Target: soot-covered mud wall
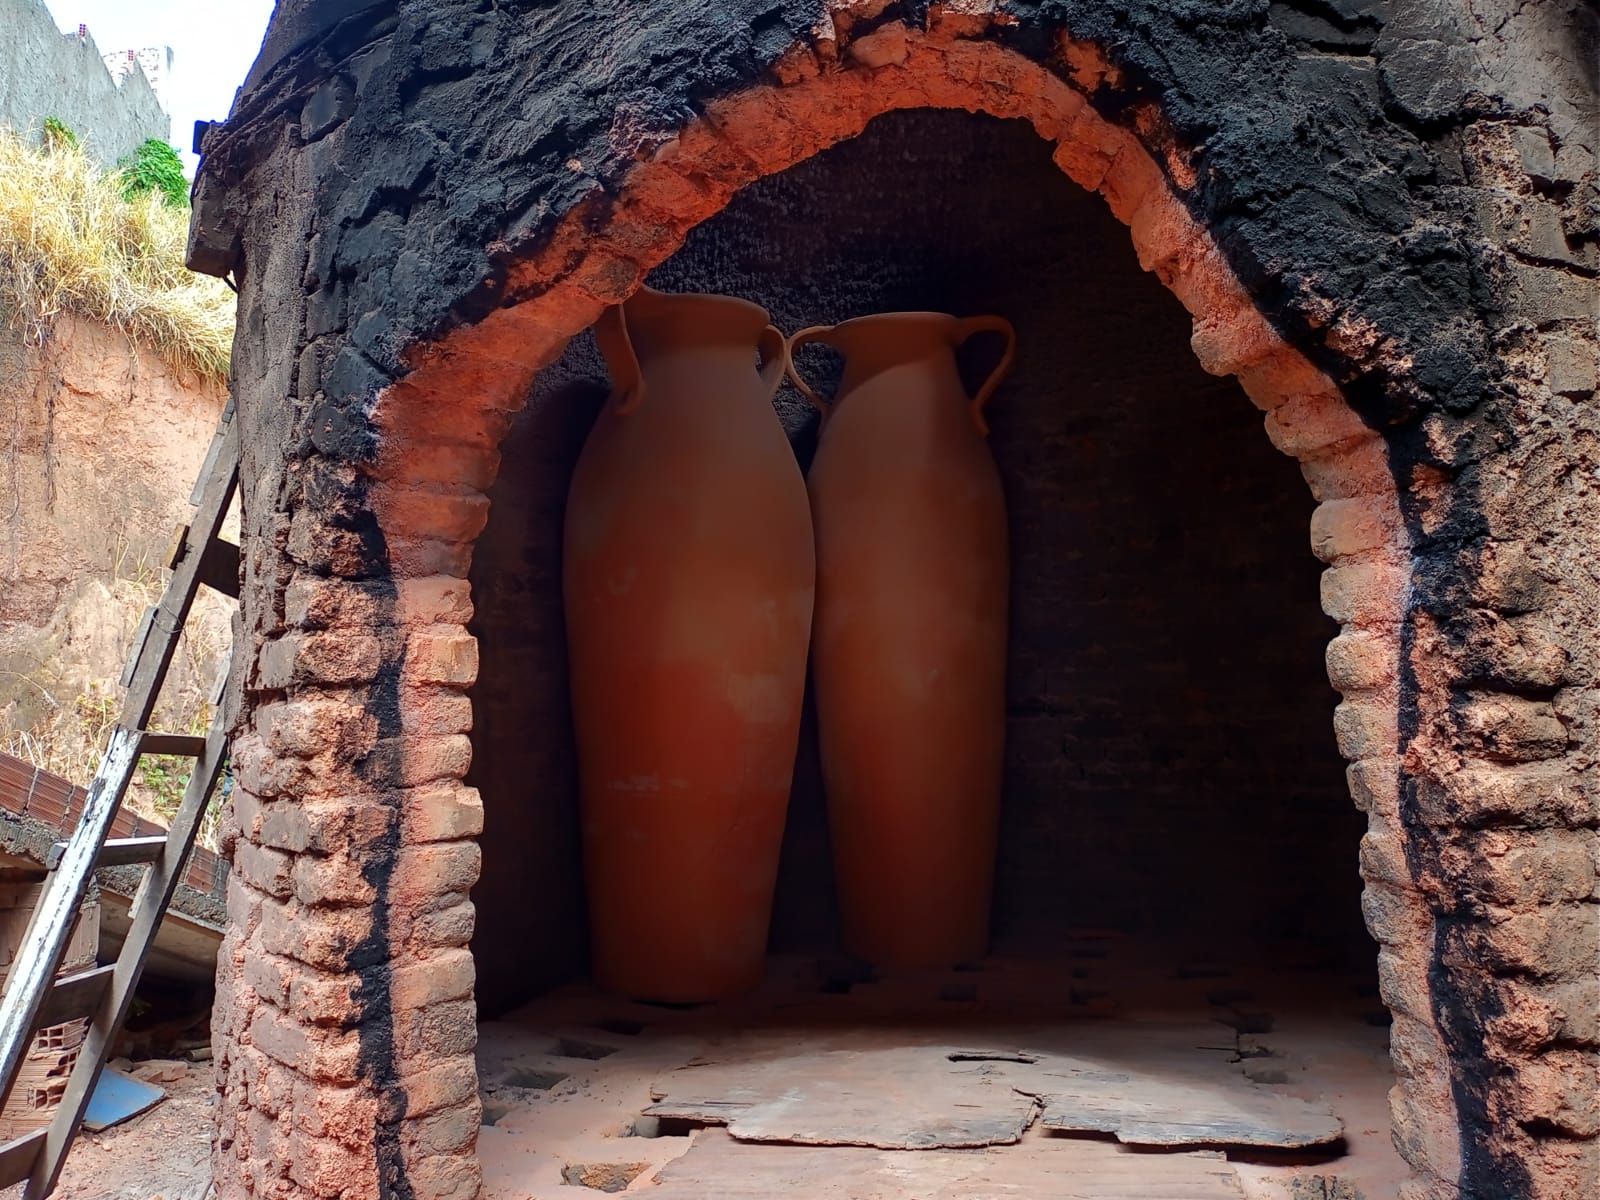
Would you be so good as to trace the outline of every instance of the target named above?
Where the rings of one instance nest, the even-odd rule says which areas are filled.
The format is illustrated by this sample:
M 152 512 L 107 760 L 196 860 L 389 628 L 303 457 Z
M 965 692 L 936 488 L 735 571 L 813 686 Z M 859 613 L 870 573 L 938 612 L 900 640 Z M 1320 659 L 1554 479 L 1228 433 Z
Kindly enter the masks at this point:
M 727 291 L 762 302 L 785 330 L 894 308 L 1004 313 L 1017 324 L 1023 352 L 991 415 L 991 443 L 1007 488 L 1014 556 L 1006 799 L 995 929 L 1001 948 L 1037 952 L 1076 925 L 1240 946 L 1286 937 L 1315 936 L 1370 960 L 1371 946 L 1361 929 L 1355 853 L 1364 822 L 1350 803 L 1333 733 L 1323 649 L 1336 628 L 1314 605 L 1319 570 L 1306 534 L 1312 503 L 1293 464 L 1260 435 L 1261 414 L 1233 382 L 1207 376 L 1194 359 L 1183 309 L 1138 264 L 1121 225 L 1052 163 L 1050 149 L 1025 122 L 918 110 L 882 116 L 861 136 L 741 192 L 650 277 L 653 287 Z M 511 428 L 471 574 L 482 660 L 475 690 L 473 783 L 485 799 L 484 866 L 476 889 L 478 997 L 486 1012 L 583 968 L 573 769 L 560 629 L 560 535 L 565 479 L 607 380 L 586 337 L 543 374 Z M 814 740 L 802 747 L 774 929 L 775 950 L 836 945 L 828 847 Z M 816 416 L 788 387 L 777 399 L 801 457 L 814 446 Z M 808 354 L 804 368 L 820 376 L 829 364 Z M 985 366 L 981 341 L 967 357 Z
M 1594 163 L 1595 9 L 1583 0 L 1314 0 L 1195 3 L 1164 0 L 628 0 L 545 5 L 467 0 L 284 0 L 229 121 L 204 135 L 190 261 L 240 284 L 234 379 L 245 443 L 243 653 L 230 701 L 237 713 L 229 940 L 219 961 L 217 1182 L 222 1195 L 469 1197 L 477 1191 L 473 931 L 482 801 L 467 785 L 478 658 L 468 577 L 505 433 L 539 370 L 743 187 L 849 137 L 889 109 L 947 106 L 1028 119 L 1070 179 L 1101 195 L 1147 266 L 1191 313 L 1195 357 L 1209 372 L 1236 376 L 1311 486 L 1322 608 L 1342 626 L 1327 654 L 1353 800 L 1368 818 L 1359 861 L 1397 1066 L 1392 1132 L 1415 1173 L 1406 1200 L 1570 1197 L 1600 1173 L 1595 763 L 1600 747 L 1600 513 L 1593 307 L 1600 227 Z

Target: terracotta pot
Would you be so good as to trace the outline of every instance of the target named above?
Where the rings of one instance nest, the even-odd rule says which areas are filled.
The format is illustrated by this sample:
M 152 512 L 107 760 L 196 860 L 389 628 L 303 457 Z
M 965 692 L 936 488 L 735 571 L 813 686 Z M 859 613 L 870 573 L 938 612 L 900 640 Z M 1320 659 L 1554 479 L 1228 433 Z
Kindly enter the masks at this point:
M 813 665 L 824 778 L 848 951 L 869 961 L 892 966 L 948 966 L 981 957 L 986 950 L 1002 777 L 1009 556 L 1005 506 L 999 475 L 987 445 L 983 409 L 1014 357 L 1014 330 L 999 316 L 962 319 L 936 313 L 895 313 L 799 332 L 789 341 L 790 377 L 824 414 L 820 441 L 808 482 L 817 541 L 818 574 Z M 842 352 L 846 363 L 837 399 L 830 404 L 816 395 L 793 370 L 794 349 L 820 341 Z M 967 398 L 958 374 L 954 350 L 979 331 L 1006 336 L 1005 356 L 974 398 Z
M 783 338 L 754 303 L 713 295 L 666 295 L 647 288 L 604 316 L 595 330 L 615 387 L 577 462 L 565 517 L 564 585 L 595 978 L 602 987 L 637 998 L 681 1002 L 707 1001 L 748 989 L 760 979 L 797 740 L 814 591 L 813 539 L 803 479 L 770 401 L 784 370 Z

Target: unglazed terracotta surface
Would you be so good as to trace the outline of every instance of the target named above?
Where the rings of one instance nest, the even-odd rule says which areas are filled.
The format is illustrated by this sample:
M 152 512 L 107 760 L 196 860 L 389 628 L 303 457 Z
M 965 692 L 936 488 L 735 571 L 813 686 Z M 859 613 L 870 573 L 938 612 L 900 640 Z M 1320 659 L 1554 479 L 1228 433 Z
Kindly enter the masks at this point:
M 785 361 L 781 336 L 756 304 L 712 295 L 671 296 L 643 288 L 624 305 L 607 311 L 596 331 L 616 388 L 584 447 L 572 483 L 565 526 L 564 587 L 581 788 L 584 849 L 596 980 L 604 987 L 640 999 L 691 1003 L 729 996 L 756 984 L 760 975 L 797 740 L 813 599 L 813 543 L 803 479 L 770 403 Z
M 983 407 L 1011 366 L 1015 334 L 1001 317 L 961 319 L 938 313 L 893 313 L 796 333 L 789 343 L 791 377 L 824 413 L 824 424 L 808 484 L 816 531 L 818 571 L 814 669 L 822 759 L 847 949 L 872 963 L 899 966 L 946 966 L 981 957 L 987 944 L 1002 775 L 1009 554 L 1005 505 L 999 475 L 986 443 Z M 795 371 L 792 352 L 808 342 L 824 342 L 842 353 L 846 362 L 838 395 L 832 403 L 817 396 Z M 963 340 L 982 331 L 1006 336 L 1005 356 L 973 398 L 963 390 L 954 353 Z

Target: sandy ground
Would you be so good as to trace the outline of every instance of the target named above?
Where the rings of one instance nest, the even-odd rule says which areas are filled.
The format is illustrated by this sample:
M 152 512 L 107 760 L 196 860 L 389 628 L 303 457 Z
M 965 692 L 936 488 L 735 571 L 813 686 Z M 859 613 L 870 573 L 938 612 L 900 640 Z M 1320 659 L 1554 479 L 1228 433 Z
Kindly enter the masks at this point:
M 53 1200 L 206 1200 L 211 1182 L 210 1157 L 214 1092 L 210 1063 L 176 1064 L 160 1074 L 179 1076 L 161 1084 L 168 1096 L 144 1114 L 100 1134 L 84 1133 L 74 1145 Z M 4 1200 L 16 1200 L 21 1194 L 21 1186 L 0 1192 Z

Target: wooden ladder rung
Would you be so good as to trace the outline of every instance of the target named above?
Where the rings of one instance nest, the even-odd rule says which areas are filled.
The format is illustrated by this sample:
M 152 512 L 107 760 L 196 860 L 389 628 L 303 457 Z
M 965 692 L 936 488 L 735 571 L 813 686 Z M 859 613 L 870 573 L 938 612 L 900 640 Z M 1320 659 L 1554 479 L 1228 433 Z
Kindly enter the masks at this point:
M 197 548 L 190 545 L 192 526 L 181 522 L 174 529 L 168 552 L 167 566 L 175 570 L 191 552 L 198 548 L 200 556 L 197 572 L 199 582 L 214 590 L 234 598 L 238 598 L 241 551 L 239 546 L 215 535 Z
M 220 593 L 238 599 L 240 590 L 241 549 L 237 544 L 213 537 L 206 547 L 200 569 L 200 580 L 206 586 Z
M 101 846 L 95 860 L 95 869 L 153 863 L 161 854 L 167 843 L 167 836 L 156 836 L 114 839 L 108 839 Z M 52 871 L 59 865 L 68 843 L 58 842 L 53 844 L 47 857 L 46 866 Z
M 115 965 L 106 965 L 60 978 L 54 984 L 42 1003 L 34 1023 L 37 1029 L 93 1016 L 115 971 Z
M 27 1180 L 32 1174 L 47 1133 L 46 1129 L 38 1129 L 0 1146 L 0 1188 L 8 1187 Z
M 207 742 L 205 736 L 146 732 L 141 735 L 139 750 L 140 755 L 171 755 L 198 758 L 204 751 Z

